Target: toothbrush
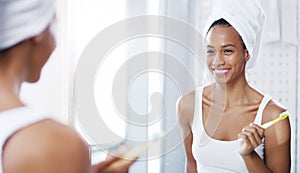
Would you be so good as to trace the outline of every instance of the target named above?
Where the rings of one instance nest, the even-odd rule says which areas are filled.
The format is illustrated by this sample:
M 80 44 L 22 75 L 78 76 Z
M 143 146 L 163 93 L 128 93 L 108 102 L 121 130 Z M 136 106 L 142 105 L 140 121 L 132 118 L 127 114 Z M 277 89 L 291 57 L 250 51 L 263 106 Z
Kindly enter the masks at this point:
M 146 142 L 142 144 L 133 148 L 127 153 L 126 152 L 125 156 L 122 157 L 123 160 L 127 160 L 127 159 L 131 160 L 137 158 L 140 154 L 145 152 L 148 148 L 149 147 L 151 142 Z
M 152 135 L 151 136 L 150 140 L 148 141 L 143 142 L 142 144 L 134 147 L 127 153 L 121 158 L 124 159 L 133 159 L 137 158 L 140 154 L 144 153 L 150 146 L 159 141 L 159 139 L 160 139 L 165 136 L 165 132 L 161 132 L 163 133 L 156 133 Z
M 284 112 L 280 114 L 278 118 L 277 118 L 262 125 L 263 128 L 265 129 L 282 120 L 283 120 L 289 116 L 287 112 Z

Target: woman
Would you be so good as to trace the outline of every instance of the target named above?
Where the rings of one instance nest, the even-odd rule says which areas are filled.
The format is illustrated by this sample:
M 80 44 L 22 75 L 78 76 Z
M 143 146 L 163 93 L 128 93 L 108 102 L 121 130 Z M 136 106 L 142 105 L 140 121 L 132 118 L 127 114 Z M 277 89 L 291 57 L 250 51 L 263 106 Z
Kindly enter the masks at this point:
M 89 151 L 87 146 L 75 131 L 66 126 L 54 121 L 46 114 L 40 113 L 27 106 L 20 100 L 19 95 L 20 86 L 24 82 L 35 82 L 39 79 L 41 70 L 51 54 L 55 47 L 55 41 L 51 29 L 51 22 L 54 17 L 54 0 L 20 0 L 16 1 L 0 0 L 0 62 L 0 144 L 1 148 L 0 153 L 0 173 L 84 173 L 97 172 L 101 173 L 126 172 L 133 161 L 125 161 L 119 158 L 113 157 L 103 162 L 93 166 L 90 165 Z
M 194 91 L 184 96 L 178 101 L 177 112 L 184 136 L 185 136 L 184 143 L 187 160 L 186 171 L 190 173 L 195 172 L 239 172 L 275 172 L 279 173 L 290 172 L 290 127 L 289 120 L 286 119 L 266 129 L 262 128 L 261 125 L 274 119 L 286 110 L 269 97 L 250 86 L 245 77 L 245 70 L 253 66 L 258 52 L 263 23 L 263 13 L 257 1 L 250 1 L 246 0 L 234 1 L 229 0 L 227 1 L 218 1 L 213 6 L 213 11 L 211 16 L 208 21 L 204 34 L 207 42 L 207 61 L 208 69 L 215 79 L 214 83 L 201 87 Z M 249 9 L 252 14 L 245 14 Z M 252 58 L 252 63 L 248 63 Z

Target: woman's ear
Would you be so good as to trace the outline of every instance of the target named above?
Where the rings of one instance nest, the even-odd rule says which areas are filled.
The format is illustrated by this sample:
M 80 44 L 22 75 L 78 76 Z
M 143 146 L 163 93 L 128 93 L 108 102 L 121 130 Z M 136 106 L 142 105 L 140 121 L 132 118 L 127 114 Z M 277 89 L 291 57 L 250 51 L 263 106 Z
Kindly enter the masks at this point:
M 44 31 L 39 34 L 31 38 L 31 40 L 33 44 L 37 44 L 41 42 L 43 39 L 45 35 L 45 31 Z
M 246 63 L 248 61 L 250 57 L 249 53 L 247 49 L 244 50 L 245 58 Z

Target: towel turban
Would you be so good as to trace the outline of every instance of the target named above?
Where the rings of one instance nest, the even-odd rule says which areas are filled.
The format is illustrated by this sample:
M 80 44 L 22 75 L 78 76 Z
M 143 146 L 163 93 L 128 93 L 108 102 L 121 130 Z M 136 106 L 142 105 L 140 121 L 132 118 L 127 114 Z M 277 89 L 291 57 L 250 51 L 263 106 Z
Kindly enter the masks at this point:
M 246 68 L 247 70 L 252 69 L 255 65 L 259 55 L 259 52 L 265 20 L 265 14 L 258 0 L 214 0 L 212 4 L 212 12 L 203 30 L 203 35 L 205 36 L 213 23 L 218 20 L 223 18 L 229 23 L 231 24 L 234 29 L 238 32 L 242 39 L 250 55 L 250 59 L 247 63 Z
M 0 51 L 9 48 L 14 45 L 24 40 L 32 37 L 37 35 L 43 31 L 50 23 L 54 15 L 55 11 L 55 0 L 0 0 Z

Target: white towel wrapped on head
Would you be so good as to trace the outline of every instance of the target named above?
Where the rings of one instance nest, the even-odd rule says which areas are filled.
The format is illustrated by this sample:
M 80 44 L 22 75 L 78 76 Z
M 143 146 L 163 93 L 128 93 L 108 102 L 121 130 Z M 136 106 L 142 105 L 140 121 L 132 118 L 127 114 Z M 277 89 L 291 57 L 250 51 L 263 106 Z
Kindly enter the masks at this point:
M 55 0 L 0 0 L 0 51 L 4 49 L 8 48 L 24 40 L 32 37 L 37 35 L 43 31 L 50 23 L 53 18 L 55 11 Z
M 246 69 L 250 69 L 254 67 L 258 57 L 260 48 L 263 30 L 264 25 L 265 21 L 265 14 L 258 0 L 214 0 L 212 4 L 212 13 L 208 19 L 203 31 L 203 34 L 206 38 L 206 35 L 209 29 L 214 22 L 222 18 L 232 25 L 239 34 L 244 42 L 245 45 L 250 54 L 250 58 L 246 65 Z

